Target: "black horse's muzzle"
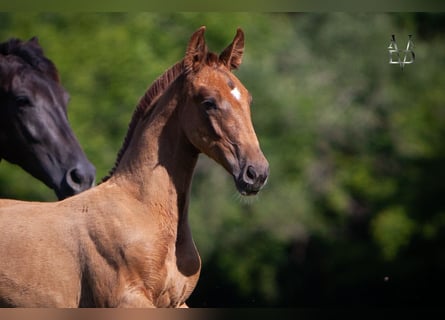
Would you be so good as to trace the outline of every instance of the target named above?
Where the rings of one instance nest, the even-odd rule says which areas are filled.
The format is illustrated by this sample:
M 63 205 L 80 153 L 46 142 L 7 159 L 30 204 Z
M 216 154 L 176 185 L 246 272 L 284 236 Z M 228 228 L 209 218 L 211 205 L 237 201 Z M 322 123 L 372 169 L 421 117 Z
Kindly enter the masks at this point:
M 68 197 L 72 196 L 92 187 L 95 181 L 95 167 L 89 162 L 79 164 L 72 168 L 67 170 L 59 188 L 55 188 L 56 196 L 61 200 Z

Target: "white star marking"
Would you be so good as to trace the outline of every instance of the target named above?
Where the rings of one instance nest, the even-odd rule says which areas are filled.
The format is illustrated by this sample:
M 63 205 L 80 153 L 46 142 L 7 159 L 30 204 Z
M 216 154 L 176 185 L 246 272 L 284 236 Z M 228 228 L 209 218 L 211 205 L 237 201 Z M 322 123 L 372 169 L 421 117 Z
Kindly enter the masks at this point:
M 239 89 L 235 87 L 235 88 L 231 90 L 231 94 L 233 95 L 235 99 L 240 100 L 241 96 L 241 94 L 239 90 L 237 90 Z

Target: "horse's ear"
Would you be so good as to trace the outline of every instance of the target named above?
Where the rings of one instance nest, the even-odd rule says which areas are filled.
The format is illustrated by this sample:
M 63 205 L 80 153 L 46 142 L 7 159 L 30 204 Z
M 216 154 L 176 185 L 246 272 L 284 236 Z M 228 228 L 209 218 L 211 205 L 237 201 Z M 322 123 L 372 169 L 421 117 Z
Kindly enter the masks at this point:
M 235 36 L 231 44 L 226 48 L 222 51 L 219 57 L 220 61 L 224 64 L 230 69 L 237 69 L 241 63 L 244 50 L 244 32 L 239 27 Z
M 198 30 L 194 32 L 190 39 L 185 56 L 184 61 L 184 65 L 187 72 L 194 71 L 198 70 L 201 63 L 207 54 L 207 47 L 204 36 L 205 31 L 206 27 L 202 25 Z
M 39 45 L 39 41 L 37 36 L 34 36 L 28 41 L 34 44 Z

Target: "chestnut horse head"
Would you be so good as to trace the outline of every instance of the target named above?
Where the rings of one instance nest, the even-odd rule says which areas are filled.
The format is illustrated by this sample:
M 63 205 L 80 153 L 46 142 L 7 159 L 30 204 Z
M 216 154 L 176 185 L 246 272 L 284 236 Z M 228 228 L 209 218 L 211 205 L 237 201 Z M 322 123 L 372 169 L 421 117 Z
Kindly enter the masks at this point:
M 256 194 L 266 182 L 269 172 L 269 165 L 261 150 L 251 121 L 250 106 L 252 98 L 248 91 L 235 75 L 231 71 L 238 68 L 241 63 L 244 49 L 244 35 L 241 29 L 238 29 L 235 37 L 230 45 L 218 55 L 208 52 L 204 37 L 205 26 L 193 34 L 189 43 L 184 60 L 184 65 L 187 78 L 186 82 L 187 98 L 183 107 L 181 122 L 185 133 L 193 145 L 199 150 L 223 166 L 234 178 L 238 191 L 243 195 L 249 195 Z
M 93 185 L 95 177 L 95 169 L 86 157 L 77 140 L 68 122 L 66 108 L 68 101 L 68 95 L 60 83 L 57 71 L 53 63 L 45 57 L 36 37 L 26 42 L 15 39 L 0 44 L 0 159 L 4 159 L 19 166 L 54 190 L 60 200 L 89 188 Z

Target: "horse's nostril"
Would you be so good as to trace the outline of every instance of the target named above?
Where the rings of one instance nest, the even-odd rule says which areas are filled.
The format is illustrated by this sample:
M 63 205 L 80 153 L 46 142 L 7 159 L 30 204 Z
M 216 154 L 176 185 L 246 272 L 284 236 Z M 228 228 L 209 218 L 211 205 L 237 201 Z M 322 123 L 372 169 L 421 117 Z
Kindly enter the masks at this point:
M 254 168 L 252 166 L 248 166 L 246 173 L 247 177 L 252 180 L 255 180 L 257 176 L 257 175 Z
M 66 198 L 75 194 L 77 194 L 93 186 L 95 178 L 95 167 L 88 163 L 85 165 L 78 165 L 75 167 L 73 167 L 65 172 L 64 178 L 61 184 L 61 187 L 57 194 L 59 200 Z
M 73 169 L 69 171 L 69 176 L 71 179 L 71 181 L 78 185 L 80 185 L 82 182 L 82 177 L 78 170 L 77 169 Z
M 89 183 L 90 179 L 88 172 L 85 172 L 82 167 L 77 167 L 69 170 L 66 174 L 66 182 L 70 188 L 77 192 L 81 191 L 87 187 L 91 186 L 90 185 Z

